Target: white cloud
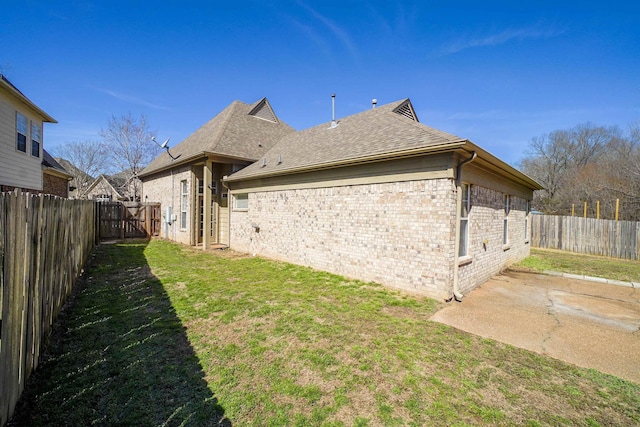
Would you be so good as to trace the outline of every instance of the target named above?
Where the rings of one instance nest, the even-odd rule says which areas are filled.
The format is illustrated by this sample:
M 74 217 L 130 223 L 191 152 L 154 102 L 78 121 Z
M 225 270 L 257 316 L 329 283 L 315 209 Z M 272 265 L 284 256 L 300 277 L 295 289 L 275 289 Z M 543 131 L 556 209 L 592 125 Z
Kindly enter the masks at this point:
M 559 30 L 554 28 L 542 26 L 540 23 L 529 27 L 512 29 L 508 29 L 497 33 L 462 37 L 452 41 L 441 49 L 439 53 L 442 56 L 453 54 L 469 49 L 487 46 L 495 46 L 504 44 L 514 40 L 537 39 L 546 39 L 555 37 L 564 33 L 564 30 Z
M 325 26 L 336 39 L 338 39 L 343 46 L 351 55 L 354 61 L 357 61 L 359 55 L 356 47 L 348 33 L 343 29 L 331 20 L 303 2 L 299 0 L 298 4 L 308 11 L 315 19 Z
M 92 88 L 97 91 L 108 95 L 119 100 L 130 103 L 147 107 L 155 109 L 164 110 L 170 110 L 167 107 L 152 103 L 140 98 L 131 95 L 125 94 L 108 89 L 96 88 Z

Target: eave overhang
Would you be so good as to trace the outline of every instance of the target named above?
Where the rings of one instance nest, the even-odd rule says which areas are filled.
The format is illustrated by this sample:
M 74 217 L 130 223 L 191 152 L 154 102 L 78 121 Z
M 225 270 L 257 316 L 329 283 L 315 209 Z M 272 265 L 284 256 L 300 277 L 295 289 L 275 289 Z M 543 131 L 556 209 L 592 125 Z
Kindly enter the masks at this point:
M 53 117 L 48 114 L 34 103 L 30 100 L 20 91 L 4 77 L 0 75 L 0 87 L 4 88 L 8 93 L 34 111 L 43 118 L 43 122 L 58 123 Z
M 253 163 L 258 159 L 252 158 L 246 158 L 228 155 L 215 152 L 203 151 L 184 158 L 181 157 L 175 160 L 170 163 L 154 169 L 150 171 L 144 171 L 138 174 L 138 178 L 142 179 L 177 167 L 199 162 L 211 158 L 225 159 L 235 161 Z
M 291 168 L 285 168 L 267 173 L 258 173 L 236 177 L 232 175 L 225 178 L 225 181 L 230 183 L 271 177 L 276 176 L 297 174 L 302 173 L 320 170 L 330 169 L 354 165 L 393 160 L 403 158 L 414 157 L 429 154 L 434 154 L 453 151 L 464 146 L 467 140 L 460 140 L 458 141 L 407 150 L 401 150 L 379 154 L 317 164 L 307 165 Z

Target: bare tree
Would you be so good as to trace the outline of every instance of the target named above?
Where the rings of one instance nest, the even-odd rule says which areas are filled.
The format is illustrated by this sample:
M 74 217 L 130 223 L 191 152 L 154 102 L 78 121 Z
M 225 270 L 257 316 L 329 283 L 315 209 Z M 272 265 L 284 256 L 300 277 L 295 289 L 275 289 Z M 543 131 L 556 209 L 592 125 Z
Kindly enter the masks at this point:
M 634 144 L 630 138 L 625 138 L 619 128 L 596 126 L 591 123 L 586 123 L 567 130 L 558 130 L 531 140 L 527 157 L 520 163 L 523 171 L 539 181 L 545 188 L 534 195 L 534 206 L 546 213 L 555 214 L 570 214 L 572 204 L 586 202 L 592 207 L 597 200 L 615 199 L 618 195 L 629 201 L 638 185 L 630 185 L 629 177 L 635 173 L 633 169 L 637 163 L 629 160 L 634 158 L 634 153 L 638 151 L 638 144 Z
M 146 118 L 143 114 L 138 118 L 133 117 L 130 112 L 117 117 L 113 115 L 108 121 L 106 128 L 101 129 L 100 134 L 103 139 L 105 148 L 109 156 L 112 166 L 122 174 L 131 190 L 130 195 L 133 200 L 139 200 L 141 193 L 141 186 L 137 176 L 145 166 L 159 154 L 159 147 L 151 140 L 152 132 L 149 128 Z
M 540 183 L 545 188 L 535 194 L 534 205 L 546 213 L 556 213 L 560 208 L 561 200 L 558 196 L 564 187 L 566 178 L 566 172 L 570 162 L 570 132 L 558 130 L 549 134 L 533 138 L 530 143 L 530 149 L 527 157 L 521 162 L 521 168 Z
M 86 141 L 69 142 L 59 147 L 54 148 L 53 152 L 63 166 L 74 178 L 74 184 L 78 191 L 79 196 L 87 189 L 91 181 L 106 170 L 107 162 L 106 153 L 102 144 L 96 141 Z
M 637 122 L 630 127 L 629 137 L 620 141 L 612 147 L 611 154 L 607 159 L 608 163 L 605 165 L 605 169 L 609 171 L 606 190 L 621 200 L 621 206 L 620 215 L 626 219 L 633 220 L 640 220 L 640 122 Z

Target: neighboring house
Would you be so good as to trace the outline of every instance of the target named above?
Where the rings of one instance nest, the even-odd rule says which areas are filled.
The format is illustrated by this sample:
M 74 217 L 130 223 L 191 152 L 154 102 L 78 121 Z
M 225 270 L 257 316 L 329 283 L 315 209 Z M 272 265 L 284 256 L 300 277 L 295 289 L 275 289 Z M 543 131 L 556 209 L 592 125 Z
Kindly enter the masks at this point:
M 47 151 L 43 149 L 42 171 L 43 177 L 43 186 L 42 193 L 55 195 L 65 198 L 69 198 L 69 182 L 73 179 L 73 175 L 69 174 L 62 165 L 51 156 Z
M 123 201 L 127 200 L 124 190 L 126 190 L 126 181 L 120 177 L 101 174 L 98 178 L 96 178 L 80 196 L 79 198 L 100 201 Z
M 229 245 L 229 230 L 228 193 L 222 184 L 222 178 L 254 162 L 284 136 L 296 132 L 292 128 L 278 119 L 265 97 L 251 105 L 236 101 L 179 144 L 158 156 L 138 175 L 143 182 L 143 202 L 161 202 L 163 221 L 163 236 L 182 243 L 193 245 L 200 244 L 207 248 L 212 244 Z
M 136 177 L 131 177 L 130 173 L 125 172 L 112 175 L 103 174 L 91 182 L 83 192 L 78 194 L 78 198 L 85 199 L 90 199 L 102 201 L 141 201 L 139 200 L 134 200 L 134 184 L 141 188 L 141 183 Z
M 0 73 L 0 191 L 8 191 L 18 188 L 27 191 L 39 193 L 43 191 L 43 123 L 56 123 L 58 122 L 33 103 L 4 76 Z
M 229 246 L 237 250 L 283 260 L 343 275 L 444 299 L 458 298 L 507 266 L 529 254 L 529 212 L 533 191 L 541 188 L 538 183 L 466 139 L 420 124 L 410 101 L 405 99 L 299 132 L 288 132 L 254 163 L 224 178 L 223 185 L 229 189 L 231 207 L 228 219 Z M 175 180 L 164 188 L 182 196 L 181 212 L 186 212 L 186 228 L 195 218 L 192 207 L 197 203 L 188 185 L 183 193 Z M 157 202 L 161 187 L 143 179 L 145 195 Z M 194 180 L 194 172 L 185 170 L 178 182 Z M 169 233 L 166 237 L 179 240 Z M 247 135 L 251 129 L 241 129 Z M 217 128 L 208 130 L 213 135 Z
M 126 201 L 130 201 L 141 202 L 140 198 L 142 183 L 138 177 L 130 169 L 110 176 L 114 182 L 118 182 L 120 186 L 119 189 L 120 193 L 124 196 Z
M 94 178 L 78 168 L 72 163 L 70 161 L 63 158 L 54 158 L 68 173 L 70 173 L 73 177 L 69 183 L 69 199 L 79 199 L 82 194 L 85 193 L 89 186 L 94 180 Z

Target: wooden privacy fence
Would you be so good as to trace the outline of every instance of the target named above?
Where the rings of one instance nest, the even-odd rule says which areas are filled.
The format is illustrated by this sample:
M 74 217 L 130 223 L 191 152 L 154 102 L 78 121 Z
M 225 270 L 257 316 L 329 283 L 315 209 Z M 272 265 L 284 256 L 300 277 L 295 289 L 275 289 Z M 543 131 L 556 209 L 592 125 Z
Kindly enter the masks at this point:
M 37 366 L 41 350 L 48 337 L 51 328 L 95 244 L 96 236 L 96 206 L 94 201 L 68 200 L 46 195 L 40 196 L 17 192 L 0 194 L 0 426 L 5 425 L 13 413 L 18 399 L 24 388 L 26 380 Z
M 636 260 L 640 260 L 640 222 L 630 221 L 620 221 L 578 217 L 542 215 L 532 215 L 532 228 L 531 245 L 535 247 L 567 250 L 572 252 Z
M 120 239 L 137 237 L 160 236 L 160 204 L 141 203 L 133 202 L 98 202 L 98 213 L 99 235 L 100 239 Z

